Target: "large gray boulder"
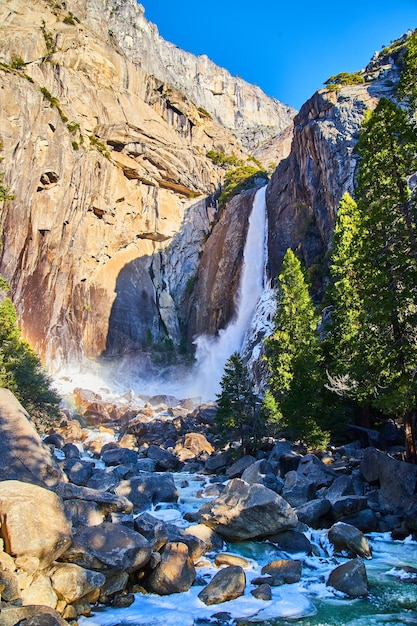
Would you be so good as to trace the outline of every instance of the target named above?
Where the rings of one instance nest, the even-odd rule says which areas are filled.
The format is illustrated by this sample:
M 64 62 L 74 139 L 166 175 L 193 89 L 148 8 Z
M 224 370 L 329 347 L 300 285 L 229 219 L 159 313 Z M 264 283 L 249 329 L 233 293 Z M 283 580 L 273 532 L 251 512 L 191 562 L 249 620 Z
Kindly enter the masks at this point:
M 372 558 L 372 553 L 368 541 L 361 531 L 351 525 L 341 522 L 337 522 L 328 530 L 328 539 L 333 545 L 336 552 L 347 551 L 350 555 L 357 556 L 368 559 Z
M 270 489 L 278 493 L 281 493 L 284 485 L 284 481 L 276 476 L 272 466 L 266 459 L 262 459 L 253 463 L 242 472 L 241 479 L 250 484 L 261 484 Z
M 280 496 L 266 487 L 257 484 L 251 485 L 237 478 L 230 481 L 221 495 L 210 502 L 206 503 L 200 508 L 198 515 L 201 522 L 212 528 L 220 535 L 229 540 L 243 540 L 258 537 L 265 537 L 295 527 L 298 522 L 297 514 L 286 501 Z
M 144 510 L 159 502 L 176 502 L 178 498 L 178 493 L 176 489 L 172 475 L 168 473 L 161 473 L 139 472 L 138 475 L 126 480 L 122 480 L 118 486 L 114 490 L 117 495 L 123 496 L 133 503 L 135 512 L 139 512 Z
M 28 414 L 16 398 L 8 389 L 0 388 L 0 481 L 11 480 L 16 480 L 43 486 L 52 486 L 67 479 L 54 458 L 49 447 L 43 444 L 41 439 L 30 419 Z
M 151 555 L 151 548 L 148 542 L 140 533 L 120 524 L 104 523 L 100 525 L 82 528 L 75 533 L 72 544 L 62 557 L 64 561 L 77 564 L 84 568 L 112 575 L 124 571 L 130 573 L 135 571 L 147 564 Z
M 246 578 L 243 568 L 239 566 L 231 566 L 220 570 L 215 575 L 208 585 L 198 594 L 199 599 L 207 605 L 219 604 L 231 600 L 235 599 L 243 595 L 246 583 Z
M 51 491 L 40 486 L 14 480 L 0 482 L 0 508 L 1 534 L 7 552 L 17 557 L 24 556 L 37 557 L 41 569 L 48 566 L 65 552 L 71 542 L 72 533 L 70 524 L 66 516 L 61 498 Z
M 188 546 L 181 542 L 167 543 L 162 552 L 161 560 L 148 579 L 147 584 L 149 591 L 161 595 L 165 595 L 187 591 L 191 586 L 196 578 L 196 574 L 193 562 L 189 554 Z
M 345 563 L 335 568 L 330 574 L 326 584 L 343 593 L 353 598 L 366 596 L 369 592 L 368 582 L 365 565 L 360 558 L 356 558 Z
M 372 483 L 379 481 L 380 491 L 380 497 L 383 503 L 395 508 L 405 509 L 409 507 L 411 501 L 416 491 L 417 481 L 417 466 L 394 459 L 387 454 L 374 448 L 367 448 L 364 452 L 360 467 L 361 474 L 365 481 Z
M 317 490 L 322 487 L 329 487 L 337 477 L 337 473 L 332 469 L 323 463 L 318 457 L 313 454 L 308 454 L 301 458 L 300 462 L 296 471 L 300 476 L 304 476 L 309 482 L 313 483 Z

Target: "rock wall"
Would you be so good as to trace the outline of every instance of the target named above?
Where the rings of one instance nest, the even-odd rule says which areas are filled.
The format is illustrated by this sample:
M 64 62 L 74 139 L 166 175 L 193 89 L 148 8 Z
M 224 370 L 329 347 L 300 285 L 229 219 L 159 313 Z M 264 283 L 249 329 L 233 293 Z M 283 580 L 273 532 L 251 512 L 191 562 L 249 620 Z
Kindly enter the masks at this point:
M 146 73 L 153 75 L 187 93 L 190 99 L 209 113 L 222 125 L 230 129 L 238 136 L 245 148 L 252 151 L 265 141 L 280 134 L 292 121 L 295 110 L 265 95 L 259 87 L 249 84 L 241 78 L 234 77 L 226 70 L 217 66 L 205 55 L 196 56 L 166 41 L 159 36 L 157 27 L 145 19 L 144 8 L 134 0 L 90 0 L 85 4 L 77 0 L 70 0 L 67 4 L 74 7 L 73 12 L 84 11 L 85 18 L 100 32 L 102 37 L 109 37 L 115 41 L 128 58 L 139 64 Z
M 167 83 L 166 60 L 161 51 L 177 49 L 161 39 L 135 2 L 113 3 L 96 0 L 70 0 L 66 3 L 36 0 L 29 5 L 22 0 L 12 0 L 0 6 L 0 119 L 4 180 L 15 196 L 14 200 L 1 208 L 0 220 L 2 236 L 0 271 L 10 283 L 12 296 L 27 338 L 49 364 L 103 354 L 114 356 L 167 337 L 177 344 L 184 334 L 189 313 L 188 302 L 203 246 L 216 216 L 213 196 L 219 189 L 225 171 L 205 156 L 211 150 L 235 154 L 238 159 L 247 158 L 237 137 L 174 86 Z M 139 21 L 135 30 L 142 37 L 140 49 L 147 49 L 147 62 L 136 63 L 122 52 L 115 34 L 128 32 L 132 24 L 123 23 L 133 10 Z M 199 59 L 200 81 L 206 64 L 212 75 L 224 71 Z M 251 99 L 251 86 L 241 86 L 241 101 Z M 265 115 L 275 116 L 277 104 L 271 100 Z M 170 60 L 181 65 L 186 57 L 179 53 Z M 288 123 L 290 113 L 279 121 L 278 126 Z M 255 108 L 269 101 L 264 95 Z
M 299 251 L 307 267 L 317 265 L 319 272 L 325 261 L 324 257 L 329 248 L 338 205 L 344 192 L 353 192 L 355 170 L 357 163 L 355 148 L 365 111 L 375 107 L 380 97 L 392 97 L 399 72 L 394 59 L 377 57 L 362 73 L 366 83 L 341 87 L 335 91 L 324 89 L 318 91 L 303 106 L 294 120 L 294 131 L 290 155 L 280 162 L 271 179 L 266 194 L 269 224 L 269 275 L 274 279 L 278 273 L 287 248 Z

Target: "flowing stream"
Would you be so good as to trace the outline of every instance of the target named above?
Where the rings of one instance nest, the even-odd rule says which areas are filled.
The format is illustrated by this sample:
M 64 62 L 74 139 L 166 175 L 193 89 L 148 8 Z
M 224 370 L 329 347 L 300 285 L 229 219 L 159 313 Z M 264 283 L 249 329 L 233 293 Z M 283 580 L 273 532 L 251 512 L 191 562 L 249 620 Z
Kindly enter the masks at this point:
M 210 624 L 220 626 L 250 625 L 274 626 L 394 626 L 417 623 L 417 575 L 407 575 L 406 566 L 417 567 L 417 542 L 410 539 L 403 541 L 393 541 L 388 534 L 372 534 L 367 536 L 373 552 L 373 559 L 365 561 L 370 591 L 366 598 L 350 599 L 325 584 L 332 570 L 347 559 L 335 555 L 327 539 L 327 530 L 309 530 L 305 533 L 315 547 L 317 555 L 307 557 L 304 553 L 289 555 L 269 541 L 248 541 L 224 544 L 227 552 L 244 557 L 248 562 L 245 572 L 247 581 L 245 594 L 239 598 L 217 605 L 207 606 L 197 598 L 204 582 L 191 587 L 187 592 L 165 596 L 137 593 L 133 604 L 128 608 L 101 607 L 93 610 L 91 618 L 80 617 L 79 626 L 206 626 Z M 204 489 L 209 483 L 209 476 L 181 473 L 173 474 L 180 496 L 177 504 L 158 504 L 150 512 L 153 516 L 182 527 L 189 525 L 183 518 L 184 512 L 197 511 L 208 498 Z M 249 591 L 255 587 L 249 582 L 261 574 L 261 566 L 280 558 L 302 559 L 302 578 L 298 583 L 272 587 L 272 600 L 266 601 L 254 598 Z M 208 553 L 201 559 L 202 564 L 196 568 L 198 579 L 207 582 L 218 571 L 213 562 L 215 553 Z
M 225 363 L 234 352 L 240 352 L 245 339 L 245 335 L 249 328 L 259 299 L 263 293 L 265 280 L 265 248 L 266 226 L 266 206 L 265 197 L 266 187 L 262 187 L 256 192 L 250 217 L 248 231 L 245 245 L 242 271 L 240 283 L 235 303 L 236 313 L 235 317 L 226 328 L 220 330 L 216 337 L 202 335 L 196 339 L 196 362 L 195 379 L 191 395 L 201 397 L 203 401 L 214 400 L 216 395 L 220 390 L 220 383 Z

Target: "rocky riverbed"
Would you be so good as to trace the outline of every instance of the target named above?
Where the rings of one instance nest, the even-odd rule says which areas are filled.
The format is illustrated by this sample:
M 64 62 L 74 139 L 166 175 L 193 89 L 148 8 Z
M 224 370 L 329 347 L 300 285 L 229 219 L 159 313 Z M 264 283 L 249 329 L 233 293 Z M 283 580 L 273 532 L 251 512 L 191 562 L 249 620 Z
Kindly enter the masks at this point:
M 167 396 L 140 398 L 132 394 L 109 400 L 92 391 L 79 388 L 72 393 L 73 411 L 67 411 L 59 426 L 41 439 L 24 410 L 9 391 L 0 389 L 0 515 L 3 544 L 0 552 L 1 626 L 17 625 L 58 624 L 75 621 L 86 626 L 125 624 L 169 624 L 173 618 L 191 626 L 205 620 L 264 622 L 273 619 L 308 618 L 307 624 L 348 624 L 349 609 L 343 622 L 321 617 L 334 602 L 355 607 L 356 615 L 377 615 L 382 606 L 377 590 L 390 599 L 403 597 L 393 623 L 416 623 L 417 586 L 417 545 L 412 537 L 417 527 L 417 468 L 400 460 L 402 454 L 395 431 L 389 430 L 377 441 L 373 432 L 360 433 L 377 445 L 362 448 L 359 441 L 329 450 L 320 456 L 303 452 L 284 440 L 266 441 L 256 457 L 241 454 L 233 442 L 220 450 L 213 429 L 214 405 L 199 406 Z M 386 601 L 381 615 L 388 616 Z

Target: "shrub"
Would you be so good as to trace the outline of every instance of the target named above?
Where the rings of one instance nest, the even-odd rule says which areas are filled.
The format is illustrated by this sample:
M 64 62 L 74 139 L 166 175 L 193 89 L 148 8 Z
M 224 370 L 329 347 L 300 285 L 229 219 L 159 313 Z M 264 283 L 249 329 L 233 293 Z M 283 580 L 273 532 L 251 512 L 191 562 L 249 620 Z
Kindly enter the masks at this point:
M 336 85 L 346 85 L 361 84 L 365 82 L 364 78 L 359 72 L 351 73 L 346 72 L 342 72 L 338 74 L 330 77 L 326 80 L 324 84 L 327 85 L 335 84 Z
M 230 155 L 226 155 L 226 153 L 222 152 L 218 152 L 211 150 L 205 155 L 209 158 L 217 165 L 224 166 L 235 166 L 243 164 L 238 160 L 234 154 Z
M 23 69 L 25 65 L 26 65 L 24 60 L 19 56 L 16 56 L 12 55 L 10 63 L 10 67 L 13 69 L 19 70 Z
M 225 176 L 224 186 L 219 198 L 219 206 L 222 207 L 236 195 L 255 186 L 257 178 L 262 178 L 268 181 L 268 176 L 265 171 L 249 165 L 242 165 L 228 171 Z
M 197 109 L 200 114 L 202 117 L 206 117 L 210 119 L 212 119 L 212 118 L 211 114 L 202 107 L 198 107 Z
M 110 154 L 105 145 L 94 135 L 89 135 L 90 145 L 94 147 L 100 152 L 107 158 L 109 158 Z
M 59 408 L 60 398 L 53 389 L 51 380 L 44 370 L 39 359 L 28 343 L 21 336 L 21 332 L 18 326 L 16 311 L 10 298 L 6 296 L 0 303 L 0 385 L 9 389 L 13 392 L 32 417 L 45 424 L 56 420 L 59 416 Z M 3 291 L 7 291 L 7 284 L 2 278 L 0 285 Z

